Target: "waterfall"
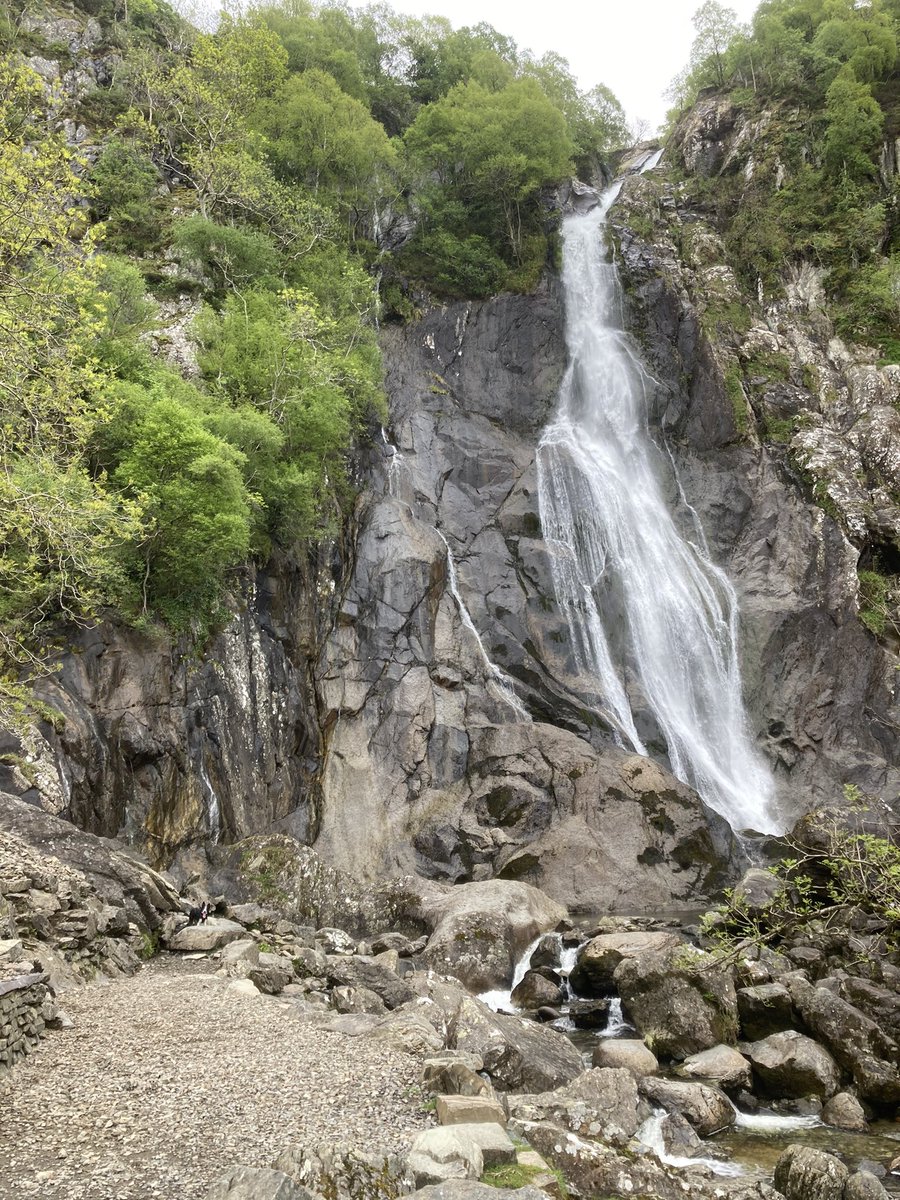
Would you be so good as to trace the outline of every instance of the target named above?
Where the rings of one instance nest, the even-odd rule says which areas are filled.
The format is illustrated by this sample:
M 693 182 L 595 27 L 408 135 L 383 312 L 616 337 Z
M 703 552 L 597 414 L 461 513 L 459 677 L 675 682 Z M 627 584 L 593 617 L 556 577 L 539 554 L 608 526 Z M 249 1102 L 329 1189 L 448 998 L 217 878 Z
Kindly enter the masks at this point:
M 540 935 L 528 945 L 515 966 L 512 979 L 508 989 L 495 989 L 479 994 L 478 998 L 494 1011 L 503 1012 L 517 1012 L 517 1006 L 512 1002 L 511 995 L 520 982 L 521 983 L 530 967 L 531 958 L 541 941 L 544 935 Z
M 540 514 L 558 603 L 568 625 L 575 662 L 599 710 L 616 732 L 621 745 L 646 755 L 635 722 L 625 676 L 652 714 L 665 739 L 672 771 L 737 830 L 780 831 L 773 811 L 774 787 L 770 773 L 752 744 L 744 713 L 737 650 L 738 601 L 727 576 L 711 561 L 698 528 L 686 539 L 679 532 L 665 496 L 666 485 L 674 492 L 672 464 L 655 444 L 648 429 L 647 404 L 650 378 L 621 323 L 621 294 L 615 270 L 604 248 L 603 224 L 621 185 L 615 184 L 590 213 L 565 218 L 563 265 L 568 363 L 555 416 L 543 432 L 537 452 Z
M 660 1162 L 666 1165 L 678 1168 L 689 1167 L 705 1167 L 715 1174 L 725 1177 L 738 1177 L 744 1173 L 740 1165 L 710 1157 L 673 1155 L 667 1151 L 663 1131 L 668 1114 L 663 1109 L 655 1109 L 638 1130 L 635 1138 L 658 1158 Z
M 616 1038 L 627 1032 L 634 1032 L 634 1028 L 624 1017 L 621 998 L 616 997 L 611 1000 L 606 1025 L 598 1034 L 603 1038 Z
M 199 759 L 198 773 L 206 796 L 206 820 L 209 839 L 215 843 L 219 841 L 221 834 L 221 810 L 218 797 L 213 787 L 206 768 L 202 752 Z

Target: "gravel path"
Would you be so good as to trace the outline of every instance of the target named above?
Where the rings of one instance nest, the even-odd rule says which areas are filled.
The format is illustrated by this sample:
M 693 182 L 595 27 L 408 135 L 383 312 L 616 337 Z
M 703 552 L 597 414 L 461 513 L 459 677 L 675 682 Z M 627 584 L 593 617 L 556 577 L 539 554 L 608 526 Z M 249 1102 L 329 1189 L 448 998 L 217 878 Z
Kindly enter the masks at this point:
M 287 1145 L 345 1141 L 363 1148 L 406 1149 L 414 1131 L 433 1122 L 423 1113 L 415 1060 L 367 1039 L 323 1032 L 303 1020 L 290 1003 L 273 998 L 240 996 L 195 966 L 176 959 L 160 959 L 128 979 L 64 994 L 62 1004 L 75 1021 L 74 1029 L 48 1034 L 35 1052 L 0 1080 L 0 1198 L 40 1196 L 41 1200 L 202 1200 L 211 1179 L 233 1165 L 268 1166 Z

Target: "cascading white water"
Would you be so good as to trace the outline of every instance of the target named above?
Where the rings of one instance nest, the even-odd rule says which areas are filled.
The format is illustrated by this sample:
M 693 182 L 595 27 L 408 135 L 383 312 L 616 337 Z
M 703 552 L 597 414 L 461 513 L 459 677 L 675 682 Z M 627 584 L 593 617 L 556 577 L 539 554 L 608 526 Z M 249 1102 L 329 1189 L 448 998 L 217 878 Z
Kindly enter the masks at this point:
M 514 1012 L 518 1007 L 512 1002 L 511 994 L 522 981 L 530 967 L 531 958 L 544 936 L 540 934 L 526 949 L 515 966 L 512 980 L 508 989 L 495 989 L 479 994 L 478 998 L 494 1011 Z
M 213 842 L 218 842 L 221 834 L 221 809 L 218 797 L 207 772 L 204 760 L 201 753 L 199 764 L 199 774 L 206 796 L 206 819 L 209 839 Z
M 636 1134 L 636 1139 L 655 1155 L 661 1163 L 675 1167 L 705 1167 L 715 1174 L 725 1177 L 736 1177 L 744 1173 L 739 1165 L 710 1157 L 691 1157 L 671 1154 L 666 1150 L 663 1128 L 668 1114 L 661 1109 L 656 1111 L 641 1125 Z
M 737 830 L 779 831 L 772 777 L 752 744 L 746 725 L 737 652 L 737 601 L 727 576 L 710 561 L 701 533 L 688 540 L 681 535 L 665 498 L 664 480 L 672 481 L 673 467 L 650 437 L 647 421 L 648 375 L 621 324 L 621 288 L 604 246 L 603 226 L 621 184 L 616 184 L 590 213 L 565 218 L 563 266 L 568 364 L 556 415 L 543 432 L 537 455 L 541 522 L 550 554 L 557 601 L 567 620 L 576 664 L 622 743 L 641 755 L 647 752 L 638 733 L 624 679 L 626 669 L 662 732 L 674 775 L 690 785 Z

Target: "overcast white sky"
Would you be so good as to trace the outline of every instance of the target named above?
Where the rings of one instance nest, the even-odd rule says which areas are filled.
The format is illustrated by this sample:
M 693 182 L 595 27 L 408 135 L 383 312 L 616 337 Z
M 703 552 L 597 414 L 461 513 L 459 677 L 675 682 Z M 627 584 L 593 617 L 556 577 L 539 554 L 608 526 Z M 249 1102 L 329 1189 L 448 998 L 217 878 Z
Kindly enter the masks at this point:
M 446 16 L 457 27 L 485 21 L 515 39 L 521 48 L 530 49 L 538 56 L 551 49 L 566 58 L 584 89 L 603 82 L 612 89 L 626 109 L 630 120 L 645 119 L 654 127 L 662 122 L 669 104 L 661 96 L 674 76 L 687 61 L 694 35 L 691 18 L 702 0 L 497 0 L 388 0 L 394 10 L 415 15 L 432 14 Z M 759 0 L 723 0 L 744 21 L 749 20 Z M 362 7 L 365 0 L 350 0 L 354 7 Z

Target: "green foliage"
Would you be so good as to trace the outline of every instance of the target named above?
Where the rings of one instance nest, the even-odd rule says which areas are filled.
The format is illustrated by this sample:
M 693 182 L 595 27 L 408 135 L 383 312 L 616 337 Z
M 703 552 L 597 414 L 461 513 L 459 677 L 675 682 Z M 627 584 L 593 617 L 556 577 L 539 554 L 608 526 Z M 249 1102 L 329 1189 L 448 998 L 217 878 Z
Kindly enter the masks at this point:
M 724 376 L 725 390 L 731 407 L 735 430 L 739 439 L 747 436 L 750 426 L 750 412 L 743 386 L 741 369 L 734 363 L 726 369 Z
M 270 277 L 276 285 L 283 266 L 282 256 L 271 238 L 257 229 L 221 224 L 195 214 L 178 222 L 173 229 L 173 245 L 183 265 L 201 272 L 210 279 L 214 290 L 220 292 L 235 288 L 240 289 L 255 281 Z
M 259 107 L 255 119 L 257 126 L 267 139 L 269 151 L 279 176 L 306 185 L 318 197 L 325 197 L 347 215 L 367 212 L 390 187 L 391 180 L 397 169 L 397 151 L 381 125 L 373 119 L 365 105 L 342 90 L 330 75 L 315 69 L 290 77 L 278 93 Z
M 103 237 L 105 246 L 115 252 L 140 254 L 154 247 L 161 237 L 162 224 L 155 198 L 159 182 L 159 174 L 151 158 L 116 136 L 107 143 L 88 176 L 92 185 L 91 204 L 95 217 L 104 222 Z
M 806 931 L 814 924 L 819 928 L 845 924 L 857 913 L 864 913 L 883 922 L 884 934 L 890 950 L 900 947 L 900 848 L 880 837 L 851 831 L 832 822 L 811 845 L 787 838 L 790 855 L 770 870 L 782 885 L 764 907 L 752 906 L 744 896 L 727 891 L 725 902 L 703 918 L 704 933 L 727 955 L 745 954 L 748 945 L 776 945 Z
M 243 484 L 240 453 L 204 428 L 197 415 L 176 399 L 157 398 L 135 422 L 127 448 L 112 478 L 125 493 L 138 499 L 150 522 L 141 546 L 139 582 L 143 612 L 158 611 L 177 628 L 188 628 L 197 617 L 215 611 L 227 570 L 245 560 L 250 547 L 250 512 Z
M 869 569 L 858 571 L 859 587 L 859 617 L 863 624 L 878 638 L 891 631 L 895 636 L 900 635 L 897 623 L 896 593 L 898 582 L 896 577 L 883 574 L 876 570 Z
M 835 79 L 826 92 L 824 155 L 826 170 L 836 177 L 846 172 L 852 179 L 874 174 L 875 169 L 871 153 L 879 143 L 883 126 L 883 114 L 868 85 L 857 82 L 849 69 L 845 69 Z

